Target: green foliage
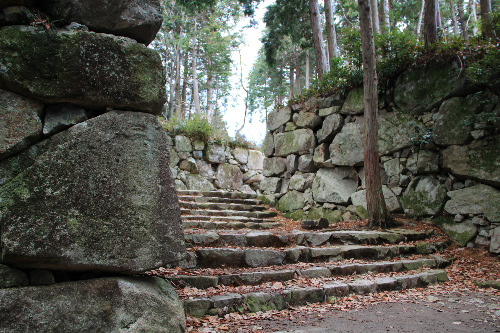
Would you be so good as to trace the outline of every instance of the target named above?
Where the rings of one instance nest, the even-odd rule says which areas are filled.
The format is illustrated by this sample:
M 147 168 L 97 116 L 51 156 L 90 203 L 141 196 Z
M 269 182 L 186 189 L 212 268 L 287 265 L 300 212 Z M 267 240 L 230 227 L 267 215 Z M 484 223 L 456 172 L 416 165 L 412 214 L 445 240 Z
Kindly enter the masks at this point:
M 229 138 L 226 142 L 222 142 L 224 143 L 230 147 L 233 148 L 239 147 L 253 149 L 258 149 L 257 145 L 253 142 L 249 140 L 245 136 L 241 134 L 237 134 L 234 138 Z
M 494 83 L 500 79 L 500 42 L 498 42 L 497 45 L 493 45 L 483 50 L 484 54 L 483 58 L 472 64 L 466 69 L 466 74 L 469 80 L 474 83 L 479 84 L 490 84 Z
M 174 117 L 167 122 L 163 122 L 163 126 L 167 131 L 170 136 L 184 135 L 194 140 L 200 140 L 198 141 L 208 142 L 213 136 L 213 131 L 212 127 L 206 118 L 205 118 L 196 114 L 193 118 L 184 120 Z

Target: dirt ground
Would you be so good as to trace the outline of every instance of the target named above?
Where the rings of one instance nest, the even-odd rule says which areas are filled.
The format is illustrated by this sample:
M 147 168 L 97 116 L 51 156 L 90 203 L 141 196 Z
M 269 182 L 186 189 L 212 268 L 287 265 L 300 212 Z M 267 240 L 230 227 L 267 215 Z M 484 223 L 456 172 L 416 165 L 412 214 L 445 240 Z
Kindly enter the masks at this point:
M 238 330 L 242 332 L 253 332 L 323 333 L 328 332 L 357 333 L 406 332 L 500 332 L 500 297 L 490 293 L 468 293 L 431 296 L 423 300 L 408 300 L 404 302 L 375 304 L 358 310 L 341 311 L 333 309 L 328 312 L 301 314 L 297 313 L 286 318 L 281 318 L 277 316 L 254 322 L 254 326 Z

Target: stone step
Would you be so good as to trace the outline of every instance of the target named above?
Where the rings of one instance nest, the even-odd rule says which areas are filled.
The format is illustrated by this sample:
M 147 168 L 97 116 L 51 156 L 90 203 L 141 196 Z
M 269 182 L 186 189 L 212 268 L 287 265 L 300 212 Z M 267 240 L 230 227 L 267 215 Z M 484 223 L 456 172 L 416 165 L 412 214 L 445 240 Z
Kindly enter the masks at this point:
M 221 221 L 217 222 L 207 221 L 183 221 L 183 225 L 184 229 L 193 228 L 209 230 L 237 229 L 243 229 L 266 230 L 276 228 L 281 226 L 281 224 L 276 222 L 261 222 L 257 223 L 253 222 L 233 222 Z
M 309 246 L 364 244 L 374 245 L 377 244 L 394 244 L 402 242 L 418 241 L 427 238 L 431 234 L 424 232 L 418 232 L 410 230 L 398 229 L 397 230 L 384 232 L 376 231 L 344 231 L 310 232 L 298 231 L 275 233 L 277 232 L 261 232 L 249 231 L 245 233 L 239 232 L 207 232 L 191 233 L 185 234 L 185 239 L 186 243 L 197 246 L 225 246 L 229 245 L 255 247 L 280 247 L 296 245 Z
M 226 203 L 233 204 L 254 205 L 261 205 L 263 201 L 256 199 L 236 199 L 226 198 L 212 197 L 194 196 L 178 195 L 178 199 L 182 202 L 186 202 L 207 203 Z
M 391 258 L 411 255 L 416 254 L 431 254 L 446 248 L 450 242 L 428 243 L 423 242 L 415 245 L 366 246 L 347 245 L 343 246 L 313 247 L 307 247 L 299 246 L 286 249 L 248 248 L 200 248 L 186 253 L 186 258 L 177 265 L 182 268 L 192 269 L 201 268 L 242 267 L 257 267 L 276 266 L 301 262 L 330 262 L 345 259 L 376 260 L 386 260 Z
M 185 215 L 181 216 L 181 221 L 201 221 L 224 222 L 230 222 L 253 223 L 271 223 L 276 221 L 271 219 L 259 218 L 248 217 L 242 216 L 215 216 L 193 215 Z
M 206 203 L 190 202 L 186 202 L 180 201 L 180 205 L 181 209 L 194 210 L 204 209 L 207 210 L 218 210 L 241 211 L 246 211 L 250 212 L 257 211 L 264 211 L 269 208 L 265 206 L 253 205 L 242 204 L 228 203 Z
M 351 294 L 362 295 L 379 292 L 410 289 L 420 287 L 426 287 L 433 284 L 449 281 L 445 270 L 430 270 L 413 274 L 391 277 L 382 277 L 371 280 L 367 279 L 356 279 L 345 282 L 329 281 L 318 287 L 289 288 L 273 292 L 255 292 L 243 294 L 233 293 L 209 297 L 185 299 L 184 306 L 186 314 L 195 317 L 202 317 L 206 315 L 222 315 L 233 312 L 248 312 L 253 313 L 261 311 L 283 310 L 293 306 L 300 306 L 315 303 L 321 303 L 327 301 L 333 301 L 337 298 L 347 296 Z
M 185 209 L 181 208 L 181 214 L 188 216 L 206 216 L 210 217 L 214 216 L 221 217 L 221 216 L 228 217 L 236 217 L 257 218 L 259 219 L 276 217 L 278 214 L 273 211 L 247 211 L 225 210 L 197 210 Z
M 231 286 L 254 285 L 270 282 L 283 282 L 292 280 L 298 277 L 307 278 L 328 278 L 334 276 L 346 276 L 356 274 L 364 274 L 370 272 L 377 273 L 403 272 L 425 268 L 434 269 L 447 267 L 450 262 L 437 257 L 436 259 L 426 259 L 406 260 L 365 263 L 329 264 L 325 266 L 321 266 L 303 267 L 303 263 L 298 267 L 287 267 L 286 269 L 270 270 L 261 270 L 239 273 L 215 275 L 192 275 L 162 276 L 179 286 L 188 286 L 200 289 L 214 288 L 220 285 Z M 194 274 L 198 271 L 193 271 Z
M 185 190 L 177 190 L 178 195 L 188 195 L 195 196 L 214 197 L 220 198 L 239 199 L 256 199 L 257 195 L 256 194 L 252 194 L 239 192 L 217 191 L 205 191 Z

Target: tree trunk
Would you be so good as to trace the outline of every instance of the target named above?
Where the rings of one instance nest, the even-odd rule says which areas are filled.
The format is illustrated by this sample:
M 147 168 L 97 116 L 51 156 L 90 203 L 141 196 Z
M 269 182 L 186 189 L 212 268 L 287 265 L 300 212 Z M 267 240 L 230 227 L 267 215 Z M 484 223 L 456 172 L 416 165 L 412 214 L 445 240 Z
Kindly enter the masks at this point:
M 208 58 L 207 79 L 207 109 L 206 113 L 207 119 L 210 123 L 212 122 L 213 110 L 212 100 L 213 96 L 213 75 L 211 67 L 212 65 L 212 60 Z
M 420 38 L 421 33 L 421 29 L 423 21 L 424 12 L 425 4 L 425 0 L 422 0 L 422 3 L 419 18 L 416 29 L 416 32 L 417 38 Z
M 177 116 L 181 113 L 181 68 L 182 56 L 180 52 L 180 46 L 176 56 L 176 64 L 175 91 L 175 112 Z
M 373 33 L 376 34 L 380 34 L 380 26 L 378 8 L 378 0 L 371 0 L 371 10 L 373 29 Z
M 477 26 L 477 20 L 478 22 L 477 13 L 476 4 L 476 0 L 470 0 L 471 11 L 472 15 L 473 23 L 473 27 L 472 32 L 473 30 L 473 36 L 476 36 L 478 31 Z
M 305 84 L 305 88 L 308 89 L 310 88 L 310 54 L 308 49 L 306 52 L 306 72 L 305 76 L 306 76 L 305 80 L 306 80 Z
M 494 38 L 495 36 L 495 32 L 493 24 L 491 18 L 491 14 L 492 10 L 491 5 L 491 0 L 480 0 L 481 18 L 481 32 L 483 37 L 486 38 Z
M 186 53 L 184 57 L 184 68 L 183 79 L 181 103 L 181 112 L 180 117 L 181 119 L 185 119 L 186 115 L 187 95 L 188 75 L 188 64 L 189 58 L 187 52 Z
M 193 46 L 191 47 L 193 48 L 192 55 L 192 67 L 193 85 L 192 94 L 195 111 L 197 115 L 201 115 L 201 110 L 199 96 L 198 78 L 197 73 L 197 46 L 196 33 L 197 29 L 196 24 L 196 18 L 194 22 Z
M 175 79 L 174 74 L 175 76 L 175 70 L 173 62 L 172 65 L 170 69 L 169 86 L 170 87 L 169 92 L 168 113 L 168 119 L 170 119 L 173 117 L 175 101 Z
M 454 35 L 459 35 L 460 33 L 457 17 L 455 13 L 455 10 L 454 5 L 452 0 L 448 0 L 449 5 L 450 9 L 450 15 L 452 20 L 453 26 L 453 31 Z
M 390 9 L 388 0 L 382 0 L 381 12 L 382 24 L 382 32 L 385 33 L 390 32 Z
M 385 228 L 390 224 L 391 219 L 386 206 L 382 189 L 380 174 L 378 143 L 378 125 L 377 121 L 378 107 L 378 81 L 376 69 L 376 61 L 374 39 L 372 28 L 370 4 L 370 0 L 358 0 L 363 59 L 364 107 L 364 151 L 365 181 L 367 201 L 367 208 L 369 215 L 368 225 L 371 227 L 378 227 Z
M 458 12 L 458 19 L 460 24 L 460 28 L 462 32 L 462 35 L 466 43 L 468 44 L 469 39 L 469 35 L 467 23 L 467 18 L 465 14 L 464 8 L 464 4 L 463 0 L 458 0 L 457 6 Z
M 331 69 L 331 59 L 338 57 L 338 51 L 336 31 L 332 7 L 332 0 L 324 0 L 325 11 L 326 23 L 327 43 L 328 45 L 330 69 Z
M 310 18 L 312 28 L 314 48 L 315 52 L 316 60 L 316 64 L 318 75 L 318 79 L 321 80 L 325 71 L 326 73 L 327 63 L 326 56 L 324 48 L 322 28 L 321 19 L 318 2 L 317 0 L 309 0 L 309 4 Z
M 442 18 L 440 6 L 440 4 L 439 0 L 436 0 L 436 4 L 437 20 L 437 25 L 438 29 L 443 29 Z
M 438 40 L 437 27 L 437 17 L 436 0 L 424 0 L 425 2 L 424 26 L 424 37 L 425 47 L 428 48 Z
M 301 94 L 301 73 L 298 54 L 296 50 L 294 50 L 294 56 L 295 74 L 295 78 L 296 92 L 297 96 Z
M 290 90 L 290 99 L 293 99 L 295 95 L 295 90 L 294 77 L 295 75 L 294 71 L 294 67 L 292 63 L 290 63 L 289 72 Z

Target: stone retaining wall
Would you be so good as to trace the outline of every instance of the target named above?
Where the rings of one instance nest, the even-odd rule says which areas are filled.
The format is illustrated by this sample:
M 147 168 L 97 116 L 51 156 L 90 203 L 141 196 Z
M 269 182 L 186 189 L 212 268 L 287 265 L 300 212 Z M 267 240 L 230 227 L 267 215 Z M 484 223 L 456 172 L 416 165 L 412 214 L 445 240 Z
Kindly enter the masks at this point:
M 414 218 L 431 219 L 438 224 L 456 241 L 465 246 L 481 245 L 489 247 L 492 253 L 500 253 L 500 142 L 498 118 L 500 114 L 499 94 L 498 87 L 474 87 L 463 79 L 457 66 L 452 64 L 419 67 L 402 74 L 389 90 L 380 96 L 379 121 L 380 128 L 379 143 L 383 189 L 388 207 L 393 214 L 403 213 Z M 325 217 L 331 222 L 367 217 L 364 184 L 363 151 L 363 92 L 361 87 L 349 92 L 346 97 L 334 96 L 316 98 L 272 112 L 268 118 L 268 133 L 265 140 L 264 180 L 260 184 L 260 191 L 288 216 L 299 220 Z M 493 116 L 497 121 L 486 121 Z
M 259 188 L 260 182 L 264 179 L 263 172 L 263 166 L 264 156 L 262 152 L 255 150 L 243 148 L 233 148 L 227 147 L 221 144 L 211 143 L 207 144 L 203 142 L 192 140 L 185 136 L 177 135 L 170 142 L 170 161 L 171 171 L 175 180 L 175 185 L 178 190 L 195 190 L 210 191 L 218 189 L 238 191 L 248 193 L 255 193 L 259 192 Z

